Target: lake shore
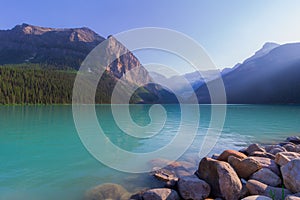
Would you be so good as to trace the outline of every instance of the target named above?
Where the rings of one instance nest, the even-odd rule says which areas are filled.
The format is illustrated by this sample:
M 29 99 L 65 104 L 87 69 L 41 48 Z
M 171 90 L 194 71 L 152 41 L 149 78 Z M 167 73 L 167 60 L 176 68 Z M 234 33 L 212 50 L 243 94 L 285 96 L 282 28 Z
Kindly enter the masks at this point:
M 133 194 L 129 192 L 121 186 L 116 184 L 103 184 L 89 190 L 86 194 L 86 200 L 108 199 L 118 199 L 123 200 L 127 199 L 146 200 L 200 199 L 215 199 L 236 200 L 241 199 L 245 200 L 264 199 L 286 200 L 295 199 L 300 199 L 300 136 L 288 137 L 285 141 L 275 144 L 264 145 L 260 144 L 252 144 L 238 151 L 234 150 L 226 150 L 210 157 L 202 158 L 200 162 L 191 159 L 190 162 L 184 161 L 171 162 L 166 160 L 157 159 L 150 163 L 154 169 L 149 176 L 153 176 L 160 180 L 164 185 L 164 187 L 148 189 L 137 192 Z M 154 167 L 166 162 L 168 165 L 161 170 Z

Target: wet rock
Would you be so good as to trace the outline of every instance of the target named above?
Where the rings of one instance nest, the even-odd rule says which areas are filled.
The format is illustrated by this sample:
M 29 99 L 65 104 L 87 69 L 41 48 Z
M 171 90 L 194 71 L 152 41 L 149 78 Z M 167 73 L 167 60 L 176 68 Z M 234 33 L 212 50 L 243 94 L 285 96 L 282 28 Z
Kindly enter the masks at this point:
M 176 174 L 168 170 L 164 169 L 156 169 L 154 168 L 153 172 L 151 172 L 154 176 L 155 177 L 160 180 L 165 182 L 172 181 L 177 181 L 178 179 L 179 178 L 175 175 Z
M 281 171 L 285 187 L 295 193 L 300 192 L 300 159 L 298 158 L 299 159 L 295 159 L 289 162 L 288 163 L 281 167 Z
M 217 160 L 220 155 L 221 154 L 214 154 L 210 157 L 213 159 Z
M 275 162 L 279 165 L 282 166 L 286 164 L 290 161 L 297 158 L 300 158 L 300 154 L 299 153 L 291 152 L 279 152 L 281 153 L 277 153 L 275 158 Z
M 271 149 L 269 153 L 270 153 L 274 155 L 275 155 L 280 152 L 286 152 L 286 149 L 283 147 L 278 147 Z
M 238 158 L 243 159 L 247 157 L 246 155 L 240 152 L 233 150 L 227 150 L 223 151 L 221 155 L 217 158 L 217 160 L 222 161 L 226 161 L 226 162 L 228 161 L 228 157 L 231 156 L 237 157 Z
M 268 185 L 270 186 L 274 186 L 274 187 L 278 186 L 282 184 L 281 178 L 269 169 L 267 168 L 262 168 L 253 174 L 250 178 L 251 179 L 253 179 Z
M 252 158 L 259 162 L 260 162 L 260 163 L 262 167 L 263 168 L 267 168 L 269 169 L 279 176 L 280 176 L 280 172 L 278 167 L 274 160 L 268 158 L 260 157 L 251 156 L 250 158 Z
M 267 196 L 271 198 L 274 198 L 274 200 L 282 200 L 282 196 L 283 194 L 284 198 L 288 195 L 292 194 L 291 193 L 289 190 L 275 187 L 269 186 L 265 184 L 255 180 L 249 180 L 246 185 L 251 195 L 262 195 Z M 282 192 L 284 189 L 284 195 Z
M 273 154 L 266 152 L 261 152 L 255 151 L 251 153 L 250 156 L 263 157 L 271 159 L 273 159 L 274 161 L 275 157 Z
M 257 144 L 251 144 L 251 146 L 250 144 L 246 150 L 247 154 L 249 155 L 253 152 L 255 151 L 264 152 L 266 151 L 264 148 Z
M 300 153 L 300 145 L 296 145 L 292 143 L 289 143 L 283 146 L 287 151 L 292 152 Z
M 251 195 L 253 196 L 249 196 L 242 199 L 243 200 L 273 200 L 271 198 L 266 196 L 260 195 Z
M 178 193 L 174 190 L 166 188 L 159 188 L 157 189 L 152 189 L 148 190 L 142 195 L 143 199 L 144 200 L 178 200 L 180 199 Z
M 125 189 L 120 185 L 111 183 L 107 183 L 95 187 L 90 190 L 86 193 L 85 198 L 87 200 L 101 200 L 106 199 L 123 200 L 127 200 L 130 198 L 131 194 Z
M 300 144 L 300 137 L 298 136 L 290 136 L 292 137 L 288 137 L 286 140 L 286 142 L 290 142 L 296 144 Z
M 209 196 L 210 192 L 210 188 L 209 184 L 204 181 L 199 179 L 197 176 L 193 175 L 194 176 L 189 176 L 180 178 L 178 182 L 178 190 L 180 194 L 183 199 L 197 200 L 201 200 L 204 199 Z
M 238 175 L 238 176 L 242 178 L 247 179 L 255 172 L 262 168 L 261 164 L 257 161 L 249 157 L 250 158 L 240 159 L 233 156 L 230 156 L 228 159 L 228 161 L 230 164 L 234 169 Z
M 210 158 L 205 157 L 200 161 L 198 171 L 197 169 L 197 174 L 199 178 L 203 180 L 209 184 L 211 188 L 211 193 L 216 197 L 224 198 L 226 200 L 238 200 L 242 189 L 242 185 L 240 180 L 238 176 L 232 167 L 227 163 L 222 161 L 218 161 Z

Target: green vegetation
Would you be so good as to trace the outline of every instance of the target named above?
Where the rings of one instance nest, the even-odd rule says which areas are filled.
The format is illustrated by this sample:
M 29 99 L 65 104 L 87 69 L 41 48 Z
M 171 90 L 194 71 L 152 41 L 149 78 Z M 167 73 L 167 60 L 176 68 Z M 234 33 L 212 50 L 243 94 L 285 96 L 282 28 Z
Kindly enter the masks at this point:
M 72 104 L 72 94 L 73 86 L 76 75 L 76 71 L 72 70 L 57 70 L 57 68 L 47 65 L 47 66 L 36 64 L 20 64 L 16 65 L 8 65 L 0 66 L 0 104 Z M 108 74 L 104 74 L 100 79 L 95 98 L 95 103 L 110 103 L 110 96 L 116 82 L 116 79 L 112 77 Z M 141 102 L 142 98 L 136 93 L 131 97 L 131 103 Z M 149 91 L 144 88 L 140 89 L 141 94 L 149 94 Z M 150 95 L 152 99 L 154 97 Z

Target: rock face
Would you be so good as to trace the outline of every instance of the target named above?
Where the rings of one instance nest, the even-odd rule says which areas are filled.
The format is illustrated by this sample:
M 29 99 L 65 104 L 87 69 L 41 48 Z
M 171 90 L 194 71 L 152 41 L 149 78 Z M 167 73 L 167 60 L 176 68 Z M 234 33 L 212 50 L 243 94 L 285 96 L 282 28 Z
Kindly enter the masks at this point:
M 223 151 L 221 155 L 217 158 L 217 160 L 222 161 L 228 161 L 228 157 L 231 156 L 237 157 L 238 158 L 243 159 L 247 157 L 246 155 L 240 152 L 233 150 L 227 150 Z
M 283 147 L 278 147 L 271 149 L 269 153 L 270 153 L 274 155 L 275 155 L 280 152 L 286 152 L 286 149 Z
M 124 200 L 128 200 L 131 195 L 130 194 L 130 193 L 120 185 L 116 184 L 108 183 L 107 184 L 103 184 L 95 187 L 90 190 L 86 193 L 85 199 L 88 200 L 96 200 L 109 199 Z
M 210 192 L 210 187 L 205 181 L 201 180 L 196 176 L 195 175 L 193 176 L 189 176 L 180 178 L 178 182 L 178 190 L 182 198 L 187 200 L 191 199 L 192 200 L 200 200 L 204 199 L 209 196 Z
M 300 159 L 296 159 L 289 162 L 285 165 L 281 167 L 281 171 L 283 179 L 284 184 L 286 188 L 290 190 L 294 193 L 300 192 Z
M 241 199 L 244 200 L 272 200 L 272 199 L 266 196 L 260 195 L 251 195 L 253 196 L 248 196 L 248 197 Z
M 240 180 L 233 168 L 227 163 L 222 161 L 218 161 L 210 158 L 205 157 L 207 158 L 203 158 L 199 164 L 198 171 L 197 169 L 197 174 L 199 178 L 205 181 L 210 185 L 212 194 L 216 196 L 217 197 L 223 198 L 226 200 L 235 200 L 239 199 L 242 188 L 242 185 Z
M 250 158 L 252 158 L 259 162 L 263 168 L 267 168 L 269 169 L 279 176 L 280 176 L 280 172 L 278 167 L 274 160 L 268 158 L 260 157 L 251 156 Z
M 271 169 L 266 168 L 262 168 L 253 174 L 250 178 L 251 179 L 253 179 L 268 185 L 270 186 L 274 186 L 275 187 L 281 185 L 282 182 L 280 177 L 270 170 Z
M 286 164 L 290 161 L 297 158 L 300 158 L 300 154 L 299 153 L 291 152 L 279 152 L 281 153 L 277 153 L 275 158 L 275 162 L 279 165 L 282 166 Z
M 262 195 L 274 198 L 276 200 L 282 200 L 282 196 L 284 196 L 284 198 L 288 195 L 292 194 L 291 193 L 289 190 L 285 189 L 284 190 L 284 194 L 282 193 L 283 189 L 281 188 L 272 187 L 255 180 L 249 180 L 246 185 L 246 186 L 248 189 L 250 194 L 253 195 Z
M 241 159 L 231 156 L 228 159 L 228 161 L 230 164 L 234 169 L 237 173 L 239 177 L 246 179 L 247 179 L 255 172 L 262 168 L 261 164 L 257 161 L 255 159 L 249 158 Z
M 61 29 L 40 27 L 26 24 L 16 26 L 10 30 L 0 31 L 0 64 L 19 63 L 29 62 L 30 63 L 45 63 L 54 64 L 60 66 L 67 66 L 78 69 L 81 63 L 90 51 L 105 39 L 86 27 L 80 28 Z
M 171 189 L 163 188 L 157 188 L 159 189 L 154 189 L 148 190 L 142 195 L 143 199 L 144 200 L 178 200 L 180 199 L 176 191 Z

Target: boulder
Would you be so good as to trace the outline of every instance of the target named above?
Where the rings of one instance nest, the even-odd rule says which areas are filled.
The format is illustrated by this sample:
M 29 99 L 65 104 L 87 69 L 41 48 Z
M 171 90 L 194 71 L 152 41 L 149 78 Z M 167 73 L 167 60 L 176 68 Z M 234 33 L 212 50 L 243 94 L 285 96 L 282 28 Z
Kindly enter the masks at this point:
M 230 156 L 228 159 L 229 164 L 232 166 L 238 175 L 238 176 L 242 178 L 247 179 L 255 172 L 262 168 L 261 164 L 257 161 L 249 157 L 250 158 L 240 159 L 233 156 Z
M 294 195 L 290 195 L 286 197 L 285 200 L 300 200 L 300 197 L 298 197 Z
M 292 137 L 288 137 L 286 140 L 286 142 L 290 142 L 296 144 L 300 144 L 300 137 L 298 136 L 290 136 Z
M 281 146 L 277 144 L 275 145 L 265 145 L 264 147 L 267 152 L 269 152 L 273 149 L 276 148 L 281 147 Z
M 153 189 L 147 190 L 147 191 L 143 193 L 142 198 L 143 196 L 143 200 L 179 200 L 180 198 L 177 192 L 174 190 L 166 188 L 156 188 L 158 189 Z
M 281 171 L 285 187 L 295 193 L 300 192 L 300 160 L 299 158 L 297 159 L 292 160 L 283 166 L 281 167 Z
M 293 152 L 295 151 L 293 151 L 296 145 L 292 143 L 288 143 L 282 146 L 288 151 Z
M 275 155 L 280 152 L 286 152 L 286 149 L 283 147 L 278 147 L 271 149 L 269 153 L 270 153 L 274 155 Z
M 250 144 L 246 150 L 247 154 L 249 155 L 253 152 L 255 151 L 264 152 L 266 151 L 264 148 L 257 144 L 251 144 L 251 146 Z
M 228 157 L 231 156 L 237 157 L 238 158 L 243 159 L 247 157 L 246 155 L 240 152 L 233 150 L 227 150 L 223 151 L 221 155 L 217 158 L 217 160 L 222 161 L 226 161 L 226 162 L 228 161 Z
M 250 178 L 251 179 L 253 179 L 268 185 L 270 186 L 274 186 L 274 187 L 278 186 L 282 184 L 281 178 L 269 169 L 267 168 L 262 168 L 253 174 Z
M 267 196 L 275 200 L 282 200 L 282 196 L 284 196 L 284 198 L 292 193 L 289 190 L 275 187 L 269 186 L 265 184 L 255 180 L 252 180 L 252 179 L 247 182 L 246 186 L 248 189 L 250 194 L 253 195 L 262 195 Z
M 253 152 L 248 156 L 250 156 L 263 157 L 273 159 L 274 161 L 275 157 L 273 154 L 267 152 L 263 152 L 255 151 Z
M 275 162 L 279 165 L 282 166 L 286 164 L 290 161 L 297 158 L 300 158 L 300 154 L 299 153 L 291 152 L 279 152 L 281 153 L 277 153 L 275 158 Z
M 272 200 L 272 199 L 266 196 L 260 195 L 251 195 L 253 196 L 249 196 L 242 199 L 243 200 Z
M 88 191 L 87 192 L 85 196 L 85 199 L 88 200 L 95 200 L 110 199 L 127 200 L 130 198 L 131 194 L 125 189 L 120 185 L 111 183 L 107 183 L 95 187 Z
M 289 195 L 284 199 L 287 200 L 300 200 L 300 193 L 295 193 L 297 194 Z
M 196 172 L 200 179 L 204 180 L 206 182 L 210 185 L 211 189 L 211 193 L 214 197 L 218 197 L 222 198 L 226 200 L 235 200 L 239 199 L 242 188 L 242 184 L 238 176 L 232 167 L 227 163 L 222 161 L 218 161 L 210 158 L 205 157 L 200 161 L 199 166 L 197 172 Z
M 278 166 L 275 162 L 274 160 L 268 158 L 260 157 L 252 156 L 249 158 L 252 158 L 259 162 L 261 164 L 262 168 L 267 168 L 269 169 L 279 176 L 280 176 L 280 171 Z
M 209 196 L 210 192 L 210 186 L 204 181 L 199 179 L 197 176 L 193 175 L 194 176 L 189 176 L 180 178 L 178 182 L 178 189 L 179 193 L 183 199 L 197 200 L 201 200 L 206 198 Z

